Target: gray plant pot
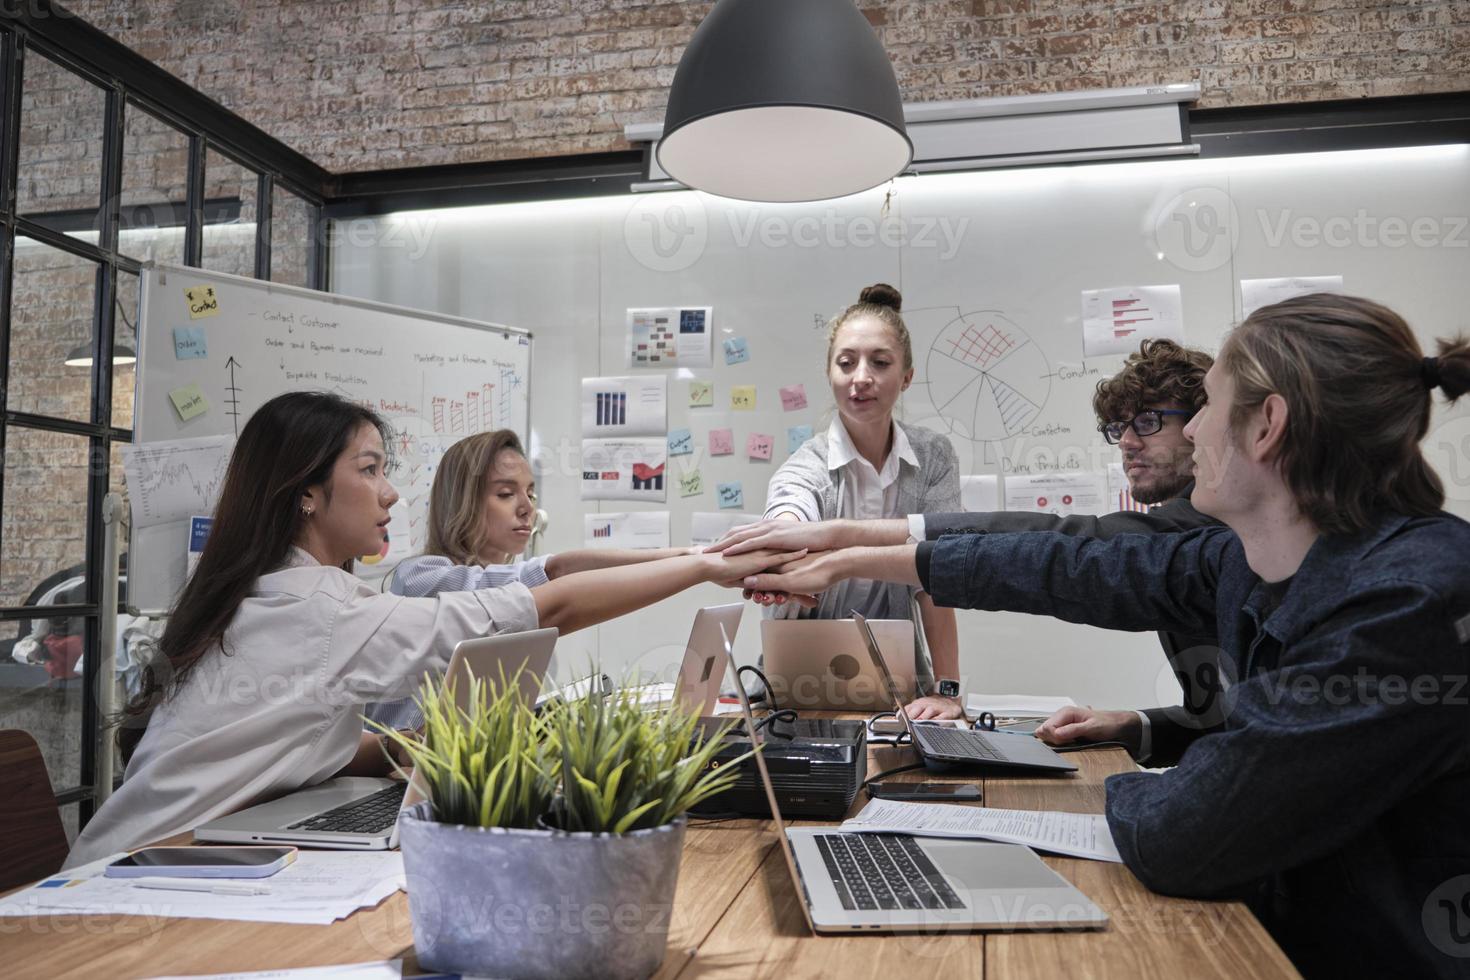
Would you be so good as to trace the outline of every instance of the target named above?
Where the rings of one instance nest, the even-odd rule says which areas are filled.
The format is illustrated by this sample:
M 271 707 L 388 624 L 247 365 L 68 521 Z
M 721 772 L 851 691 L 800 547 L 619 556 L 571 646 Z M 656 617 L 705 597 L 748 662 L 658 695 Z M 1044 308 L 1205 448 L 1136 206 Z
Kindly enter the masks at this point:
M 401 815 L 400 836 L 417 960 L 424 969 L 497 977 L 534 978 L 642 978 L 654 973 L 664 958 L 686 824 L 684 817 L 661 827 L 618 835 L 475 827 L 434 822 L 428 802 L 421 802 Z

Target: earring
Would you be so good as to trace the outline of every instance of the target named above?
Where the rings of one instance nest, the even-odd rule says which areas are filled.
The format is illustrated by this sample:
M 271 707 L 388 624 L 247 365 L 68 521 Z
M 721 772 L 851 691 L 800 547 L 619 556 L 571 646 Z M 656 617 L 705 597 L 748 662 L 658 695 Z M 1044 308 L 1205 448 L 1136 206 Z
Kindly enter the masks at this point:
M 314 512 L 314 508 L 304 505 L 300 509 L 302 515 L 308 517 L 312 516 Z

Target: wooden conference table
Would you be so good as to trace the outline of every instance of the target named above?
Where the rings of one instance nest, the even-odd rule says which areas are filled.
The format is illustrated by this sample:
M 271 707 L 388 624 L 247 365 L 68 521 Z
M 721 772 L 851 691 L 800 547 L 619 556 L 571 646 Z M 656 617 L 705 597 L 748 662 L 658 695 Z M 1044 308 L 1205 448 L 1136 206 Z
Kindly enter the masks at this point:
M 1109 914 L 1106 930 L 973 934 L 810 936 L 768 821 L 742 820 L 690 825 L 686 838 L 667 954 L 657 977 L 867 977 L 946 976 L 972 978 L 1086 977 L 1165 978 L 1298 977 L 1298 973 L 1244 905 L 1168 898 L 1148 892 L 1125 866 L 1044 855 L 1046 861 Z M 0 919 L 0 962 L 6 976 L 80 976 L 120 978 L 247 971 L 403 958 L 413 964 L 411 926 L 406 895 L 401 891 L 377 906 L 325 927 L 208 920 L 75 915 L 33 920 Z M 1071 777 L 983 779 L 984 804 L 1005 808 L 1102 812 L 1105 776 L 1135 768 L 1121 748 L 1099 748 L 1071 754 L 1080 771 Z M 914 760 L 910 750 L 873 745 L 869 759 L 869 774 Z M 894 778 L 930 779 L 920 770 Z M 867 801 L 860 793 L 853 812 Z

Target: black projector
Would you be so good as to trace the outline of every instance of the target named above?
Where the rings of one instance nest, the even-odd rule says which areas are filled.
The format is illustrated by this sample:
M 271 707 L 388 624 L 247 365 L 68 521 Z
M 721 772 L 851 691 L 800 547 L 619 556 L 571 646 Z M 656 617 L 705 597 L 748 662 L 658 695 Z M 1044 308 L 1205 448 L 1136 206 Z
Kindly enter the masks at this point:
M 786 820 L 799 817 L 838 820 L 845 817 L 866 777 L 866 724 L 862 721 L 800 719 L 791 723 L 771 722 L 762 729 L 763 752 L 781 814 Z M 690 812 L 696 815 L 710 817 L 728 814 L 755 817 L 772 816 L 754 760 L 748 758 L 739 764 L 739 779 L 733 787 L 706 800 Z M 710 763 L 710 769 L 728 765 L 751 748 L 749 737 L 738 734 L 727 736 L 724 746 Z

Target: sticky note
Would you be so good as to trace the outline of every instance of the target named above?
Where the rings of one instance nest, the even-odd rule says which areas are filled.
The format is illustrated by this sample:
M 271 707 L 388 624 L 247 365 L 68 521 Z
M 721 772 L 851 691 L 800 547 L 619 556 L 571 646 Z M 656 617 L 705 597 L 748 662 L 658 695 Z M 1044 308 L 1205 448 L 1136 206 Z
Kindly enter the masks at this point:
M 696 468 L 679 474 L 679 485 L 681 496 L 687 497 L 700 495 L 703 491 L 702 478 L 700 470 Z
M 669 432 L 667 437 L 668 447 L 668 456 L 692 454 L 692 435 L 689 429 L 677 429 Z
M 184 327 L 177 327 L 172 330 L 176 359 L 181 360 L 207 358 L 207 341 L 202 328 Z
M 713 405 L 713 396 L 714 386 L 712 382 L 695 380 L 690 382 L 688 387 L 689 395 L 688 407 L 708 407 Z
M 747 437 L 746 450 L 749 459 L 767 460 L 772 459 L 773 439 L 769 434 L 753 433 Z
M 800 425 L 787 428 L 788 444 L 788 453 L 794 453 L 808 440 L 812 438 L 813 432 L 811 425 Z
M 803 384 L 797 384 L 789 386 L 781 387 L 779 391 L 783 411 L 793 411 L 807 408 L 807 401 Z
M 733 455 L 733 434 L 731 428 L 712 429 L 709 434 L 709 450 L 711 456 Z
M 185 287 L 184 291 L 191 320 L 215 316 L 220 312 L 219 302 L 212 284 L 200 286 Z
M 743 491 L 741 482 L 736 481 L 717 484 L 717 490 L 718 506 L 722 509 L 738 509 L 743 507 Z
M 756 386 L 752 385 L 732 386 L 731 393 L 731 408 L 738 410 L 751 410 L 755 409 L 756 393 Z
M 210 406 L 198 384 L 194 383 L 171 391 L 169 396 L 182 421 L 188 421 L 207 412 Z
M 741 337 L 732 337 L 723 341 L 723 347 L 726 364 L 731 365 L 747 362 L 750 358 L 747 339 Z

